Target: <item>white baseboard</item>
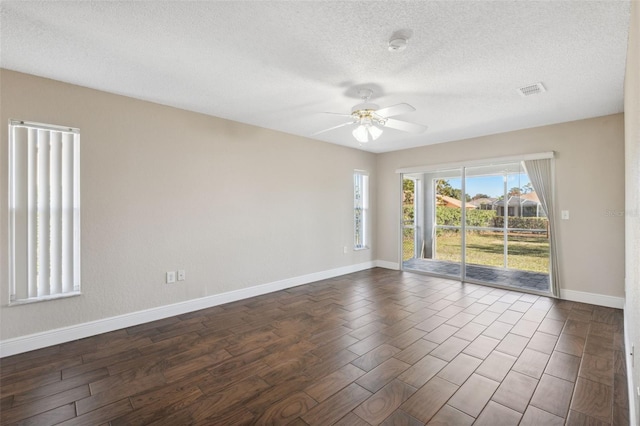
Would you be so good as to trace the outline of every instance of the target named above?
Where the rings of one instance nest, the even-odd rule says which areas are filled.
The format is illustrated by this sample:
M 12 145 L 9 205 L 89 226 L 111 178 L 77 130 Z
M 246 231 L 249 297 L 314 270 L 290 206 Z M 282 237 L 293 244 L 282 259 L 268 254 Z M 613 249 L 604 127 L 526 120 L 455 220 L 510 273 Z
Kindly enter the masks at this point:
M 0 341 L 0 358 L 92 336 L 174 316 L 273 292 L 376 267 L 397 270 L 401 269 L 398 263 L 376 260 L 290 278 L 247 288 L 185 301 L 150 309 L 46 331 Z M 624 309 L 624 298 L 615 297 L 570 290 L 562 290 L 561 295 L 563 299 L 616 308 Z
M 620 309 L 624 309 L 625 305 L 625 299 L 621 297 L 617 297 L 593 293 L 570 290 L 561 290 L 561 298 L 566 300 L 602 306 Z
M 400 270 L 400 266 L 399 264 L 395 262 L 391 262 L 380 260 L 376 260 L 375 262 L 375 266 L 387 269 L 396 270 Z
M 67 342 L 170 317 L 273 292 L 372 268 L 378 264 L 375 260 L 363 263 L 327 270 L 246 288 L 163 306 L 70 326 L 0 341 L 0 358 Z

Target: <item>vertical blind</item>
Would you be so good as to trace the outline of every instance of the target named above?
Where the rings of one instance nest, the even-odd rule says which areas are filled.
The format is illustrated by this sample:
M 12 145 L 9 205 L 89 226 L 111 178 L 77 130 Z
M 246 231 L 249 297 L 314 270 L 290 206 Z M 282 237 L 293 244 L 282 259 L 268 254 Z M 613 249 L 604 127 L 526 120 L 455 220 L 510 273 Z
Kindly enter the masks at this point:
M 79 150 L 80 134 L 78 129 L 14 121 L 10 121 L 10 248 L 11 302 L 37 300 L 80 292 L 80 223 Z

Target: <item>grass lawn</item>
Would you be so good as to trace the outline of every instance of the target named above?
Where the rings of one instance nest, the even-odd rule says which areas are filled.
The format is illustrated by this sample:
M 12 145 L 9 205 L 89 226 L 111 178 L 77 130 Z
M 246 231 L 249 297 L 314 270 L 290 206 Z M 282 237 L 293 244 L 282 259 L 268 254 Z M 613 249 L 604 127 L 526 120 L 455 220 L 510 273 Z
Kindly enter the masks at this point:
M 549 243 L 546 235 L 532 234 L 508 234 L 508 267 L 512 269 L 548 273 L 549 261 Z M 467 263 L 481 265 L 502 267 L 504 254 L 503 233 L 484 233 L 468 232 L 466 240 L 467 247 L 466 251 Z M 452 232 L 444 232 L 436 238 L 436 255 L 434 259 L 461 262 L 461 239 L 460 234 Z M 404 260 L 411 258 L 413 253 L 412 233 L 403 243 Z
M 414 257 L 414 229 L 403 229 L 403 261 L 409 260 Z

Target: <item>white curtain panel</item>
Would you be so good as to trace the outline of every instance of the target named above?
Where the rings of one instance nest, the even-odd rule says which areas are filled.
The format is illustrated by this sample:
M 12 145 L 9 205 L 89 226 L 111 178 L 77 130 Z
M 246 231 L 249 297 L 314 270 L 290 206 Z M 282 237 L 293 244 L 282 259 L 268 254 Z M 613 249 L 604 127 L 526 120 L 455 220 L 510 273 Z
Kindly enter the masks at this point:
M 553 194 L 553 165 L 551 159 L 541 159 L 537 160 L 529 160 L 523 161 L 526 171 L 531 181 L 533 187 L 540 201 L 542 207 L 547 216 L 549 222 L 550 236 L 550 264 L 549 268 L 550 288 L 551 293 L 556 297 L 560 297 L 560 288 L 559 269 L 560 265 L 558 258 L 556 224 L 556 213 Z

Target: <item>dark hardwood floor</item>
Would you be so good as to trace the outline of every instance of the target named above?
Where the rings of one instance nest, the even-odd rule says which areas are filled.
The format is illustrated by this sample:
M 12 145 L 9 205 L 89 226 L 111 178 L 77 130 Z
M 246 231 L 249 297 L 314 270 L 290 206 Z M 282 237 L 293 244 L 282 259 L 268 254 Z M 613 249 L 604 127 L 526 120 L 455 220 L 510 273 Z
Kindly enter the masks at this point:
M 0 359 L 0 417 L 2 425 L 103 425 L 272 424 L 313 425 L 527 425 L 628 425 L 628 404 L 622 314 L 620 310 L 558 300 L 409 273 L 379 269 L 372 269 L 19 355 Z

